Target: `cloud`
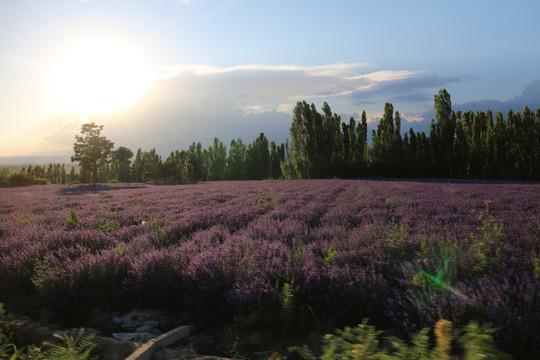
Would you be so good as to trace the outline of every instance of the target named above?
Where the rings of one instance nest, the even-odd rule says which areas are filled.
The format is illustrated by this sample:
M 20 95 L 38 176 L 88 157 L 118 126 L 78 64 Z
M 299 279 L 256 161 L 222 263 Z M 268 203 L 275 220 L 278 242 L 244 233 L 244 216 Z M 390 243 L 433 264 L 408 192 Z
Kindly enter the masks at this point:
M 380 81 L 376 85 L 364 90 L 355 92 L 351 94 L 352 99 L 359 104 L 370 104 L 376 102 L 410 102 L 419 103 L 428 101 L 432 101 L 434 93 L 439 89 L 449 84 L 466 80 L 466 77 L 460 76 L 447 77 L 433 74 L 429 75 L 420 73 L 416 73 L 412 76 L 408 76 L 400 78 L 392 78 L 392 81 Z
M 249 108 L 257 105 L 267 110 L 267 104 L 287 100 L 293 100 L 327 98 L 360 93 L 384 83 L 406 79 L 414 75 L 417 71 L 404 70 L 392 71 L 366 71 L 371 65 L 363 63 L 339 63 L 316 66 L 278 65 L 242 65 L 231 67 L 222 67 L 203 65 L 175 65 L 167 67 L 164 74 L 156 80 L 157 86 L 189 88 L 189 96 L 205 97 L 209 90 L 222 96 L 228 97 L 234 101 L 237 108 Z
M 478 111 L 485 111 L 489 109 L 495 114 L 500 110 L 506 118 L 509 109 L 511 109 L 515 112 L 517 111 L 521 112 L 526 105 L 533 111 L 540 107 L 540 80 L 534 80 L 525 86 L 521 94 L 515 96 L 505 101 L 494 100 L 492 99 L 487 99 L 463 103 L 461 104 L 453 104 L 452 107 L 455 110 L 460 110 L 464 112 L 471 110 L 475 112 Z M 430 119 L 435 117 L 435 112 L 433 109 Z
M 271 140 L 282 142 L 288 137 L 292 111 L 297 101 L 315 102 L 319 107 L 324 100 L 330 103 L 334 111 L 352 113 L 359 109 L 351 102 L 351 95 L 366 93 L 369 97 L 384 96 L 385 92 L 396 93 L 401 86 L 406 86 L 408 79 L 416 77 L 419 72 L 410 70 L 374 70 L 372 65 L 363 63 L 339 63 L 313 66 L 283 65 L 261 65 L 253 64 L 224 67 L 201 65 L 175 65 L 167 67 L 162 75 L 153 80 L 148 91 L 133 107 L 108 115 L 88 114 L 88 120 L 105 125 L 104 134 L 119 146 L 128 146 L 134 150 L 155 148 L 163 155 L 167 155 L 171 150 L 187 148 L 193 142 L 201 142 L 205 147 L 216 137 L 228 144 L 231 139 L 240 137 L 247 142 L 253 141 L 261 131 Z M 60 135 L 61 131 L 51 132 L 47 139 L 50 143 L 66 144 L 69 137 L 73 141 L 73 128 Z M 391 85 L 397 82 L 404 85 Z
M 293 109 L 294 108 L 292 104 L 280 104 L 276 109 L 277 112 L 288 113 L 292 113 Z

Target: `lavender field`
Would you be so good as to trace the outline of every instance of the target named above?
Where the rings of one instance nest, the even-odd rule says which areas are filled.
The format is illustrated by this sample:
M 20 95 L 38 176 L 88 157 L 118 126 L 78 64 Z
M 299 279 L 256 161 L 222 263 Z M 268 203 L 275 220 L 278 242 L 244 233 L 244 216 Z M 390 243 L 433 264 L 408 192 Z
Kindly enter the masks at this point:
M 335 180 L 310 180 L 306 181 L 221 182 L 186 185 L 115 184 L 92 186 L 38 186 L 0 189 L 0 302 L 21 295 L 33 298 L 68 321 L 83 321 L 92 309 L 109 310 L 144 308 L 182 309 L 205 321 L 226 321 L 244 314 L 259 326 L 293 332 L 309 331 L 313 327 L 355 325 L 365 318 L 391 333 L 403 337 L 442 318 L 452 321 L 456 327 L 475 319 L 501 328 L 494 336 L 501 347 L 515 354 L 531 354 L 540 351 L 540 184 L 486 184 Z

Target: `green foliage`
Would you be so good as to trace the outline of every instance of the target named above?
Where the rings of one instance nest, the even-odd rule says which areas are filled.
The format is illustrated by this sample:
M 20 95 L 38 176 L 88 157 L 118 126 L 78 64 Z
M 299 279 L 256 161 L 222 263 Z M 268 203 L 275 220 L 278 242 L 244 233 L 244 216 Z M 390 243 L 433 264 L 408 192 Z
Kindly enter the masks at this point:
M 245 166 L 247 177 L 250 179 L 255 179 L 259 180 L 267 178 L 271 174 L 270 163 L 270 156 L 269 143 L 264 133 L 260 133 L 253 143 L 248 145 L 246 152 L 246 161 Z
M 273 188 L 269 188 L 267 192 L 267 196 L 272 200 L 272 204 L 275 206 L 277 206 L 279 203 L 279 195 Z
M 51 264 L 50 260 L 47 258 L 43 260 L 39 259 L 36 260 L 33 271 L 32 282 L 37 289 L 47 288 L 46 286 L 48 279 L 51 279 L 55 270 Z
M 91 356 L 92 350 L 96 347 L 95 338 L 93 334 L 84 335 L 84 329 L 81 329 L 75 337 L 68 334 L 54 335 L 58 342 L 44 342 L 41 347 L 34 347 L 30 349 L 19 348 L 11 342 L 11 337 L 5 334 L 3 326 L 3 319 L 5 315 L 5 311 L 3 307 L 3 303 L 0 303 L 0 360 L 14 360 L 18 359 L 25 360 L 97 360 L 98 356 Z
M 79 218 L 77 213 L 73 210 L 70 210 L 70 212 L 67 218 L 66 223 L 69 228 L 72 228 L 80 224 L 80 218 Z
M 20 173 L 10 174 L 8 178 L 8 185 L 11 186 L 26 186 L 33 185 L 36 179 L 35 180 L 34 176 L 23 172 L 18 172 Z
M 11 336 L 5 333 L 3 325 L 3 319 L 5 315 L 5 311 L 3 307 L 3 303 L 0 303 L 0 360 L 11 360 L 22 359 L 22 355 L 25 348 L 17 348 L 16 345 L 11 342 Z
M 485 201 L 486 210 L 478 215 L 478 219 L 483 223 L 477 228 L 481 233 L 481 239 L 477 240 L 473 234 L 471 234 L 471 240 L 477 241 L 472 247 L 473 253 L 477 260 L 477 264 L 473 267 L 473 271 L 477 273 L 484 273 L 490 271 L 495 266 L 500 263 L 501 256 L 500 252 L 503 244 L 502 242 L 504 237 L 503 230 L 503 225 L 502 221 L 497 221 L 489 213 L 489 209 L 490 201 Z
M 464 348 L 464 360 L 472 360 L 481 359 L 492 360 L 490 359 L 507 360 L 512 358 L 496 348 L 492 334 L 498 330 L 497 328 L 481 327 L 475 322 L 470 322 L 464 329 L 465 333 L 458 339 L 459 344 Z
M 403 223 L 398 225 L 393 220 L 390 225 L 390 229 L 387 236 L 390 246 L 397 249 L 401 248 L 405 243 L 405 241 L 408 229 L 407 224 Z
M 68 334 L 54 335 L 58 342 L 44 342 L 43 345 L 30 359 L 41 360 L 97 360 L 98 356 L 91 356 L 91 352 L 98 345 L 94 342 L 95 336 L 92 334 L 84 335 L 84 329 L 80 329 L 77 335 L 74 337 Z
M 114 221 L 110 221 L 106 219 L 103 219 L 99 222 L 92 221 L 89 227 L 89 229 L 94 230 L 100 230 L 106 232 L 111 232 L 119 230 L 120 226 L 118 222 Z
M 323 351 L 319 359 L 324 360 L 372 359 L 385 359 L 386 352 L 379 349 L 380 343 L 379 338 L 383 332 L 376 330 L 374 326 L 368 325 L 368 321 L 366 318 L 361 324 L 353 328 L 347 327 L 343 330 L 336 330 L 336 334 L 328 334 L 324 336 L 322 349 Z M 307 360 L 312 360 L 317 359 L 306 346 L 302 347 L 292 347 L 288 349 L 291 352 L 299 354 L 303 358 Z
M 430 348 L 430 338 L 428 334 L 429 330 L 428 328 L 424 328 L 411 336 L 411 340 L 412 346 L 409 345 L 404 341 L 396 337 L 390 337 L 389 340 L 394 350 L 392 358 L 389 356 L 385 358 L 410 359 L 432 359 L 434 360 L 439 358 L 435 356 L 435 350 Z
M 334 250 L 332 245 L 331 245 L 327 248 L 326 253 L 324 260 L 326 267 L 330 268 L 335 262 L 335 256 L 337 255 L 338 251 Z
M 131 149 L 122 146 L 112 152 L 112 168 L 116 182 L 129 182 L 130 178 L 130 167 L 131 159 L 134 155 Z
M 388 360 L 392 359 L 415 360 L 440 360 L 461 359 L 465 360 L 492 359 L 510 360 L 509 356 L 496 348 L 492 335 L 497 329 L 486 327 L 481 327 L 473 321 L 463 328 L 463 333 L 456 343 L 457 332 L 453 330 L 451 322 L 441 319 L 435 326 L 434 332 L 435 336 L 435 347 L 429 335 L 429 329 L 425 328 L 412 335 L 409 343 L 394 336 L 383 338 L 383 332 L 368 324 L 368 320 L 366 319 L 355 328 L 347 327 L 343 330 L 336 330 L 336 334 L 328 334 L 323 337 L 322 354 L 317 358 L 307 346 L 299 347 L 289 347 L 288 352 L 295 353 L 307 360 L 358 360 L 362 359 L 371 360 Z M 452 344 L 461 344 L 461 349 L 452 350 Z M 462 353 L 463 357 L 451 357 L 453 353 Z
M 17 348 L 11 341 L 10 337 L 4 334 L 0 328 L 0 360 L 9 360 L 24 359 L 23 356 L 24 348 Z
M 290 284 L 285 283 L 282 288 L 280 296 L 281 314 L 281 320 L 284 332 L 292 331 L 293 324 L 294 306 L 294 291 Z
M 170 224 L 170 221 L 166 219 L 161 219 L 153 217 L 148 221 L 143 221 L 142 224 L 149 235 L 151 235 L 154 241 L 161 243 L 165 240 L 163 235 L 162 228 Z M 164 245 L 166 244 L 161 244 Z
M 81 179 L 96 185 L 98 179 L 98 170 L 102 165 L 106 164 L 111 154 L 114 144 L 109 140 L 102 136 L 100 136 L 104 126 L 102 125 L 97 125 L 93 123 L 83 124 L 79 135 L 75 135 L 76 141 L 74 144 L 74 154 L 71 158 L 72 162 L 77 161 L 80 163 L 81 169 Z
M 540 279 L 540 260 L 539 258 L 535 258 L 533 263 L 534 265 L 534 276 L 536 279 Z

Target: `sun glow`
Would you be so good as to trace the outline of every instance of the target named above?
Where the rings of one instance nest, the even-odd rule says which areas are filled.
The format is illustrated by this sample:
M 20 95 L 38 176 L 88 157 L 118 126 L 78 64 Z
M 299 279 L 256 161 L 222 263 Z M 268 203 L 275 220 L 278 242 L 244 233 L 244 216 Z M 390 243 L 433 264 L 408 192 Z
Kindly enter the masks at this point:
M 56 109 L 63 111 L 68 110 L 90 113 L 106 113 L 122 109 L 134 104 L 147 88 L 150 78 L 148 68 L 140 55 L 128 48 L 116 43 L 102 41 L 96 42 L 79 43 L 69 48 L 60 55 L 52 73 L 51 84 L 51 93 L 53 105 Z

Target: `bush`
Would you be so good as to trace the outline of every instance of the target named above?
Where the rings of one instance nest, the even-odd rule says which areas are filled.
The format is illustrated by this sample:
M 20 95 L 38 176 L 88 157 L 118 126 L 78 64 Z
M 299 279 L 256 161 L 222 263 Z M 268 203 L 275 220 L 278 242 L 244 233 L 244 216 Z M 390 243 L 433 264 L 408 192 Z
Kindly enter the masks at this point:
M 8 185 L 11 186 L 26 186 L 33 185 L 35 181 L 36 180 L 34 176 L 23 172 L 13 174 L 9 175 L 8 180 Z
M 0 303 L 0 359 L 12 360 L 23 359 L 46 360 L 97 360 L 97 356 L 91 356 L 92 351 L 97 345 L 94 341 L 95 336 L 91 334 L 85 336 L 82 328 L 75 337 L 68 334 L 58 335 L 54 335 L 60 342 L 44 342 L 41 347 L 32 347 L 28 349 L 24 347 L 18 349 L 11 341 L 10 335 L 6 335 L 3 328 L 3 318 L 5 314 L 2 303 Z
M 375 329 L 375 327 L 366 323 L 369 321 L 365 320 L 355 328 L 347 327 L 343 330 L 337 330 L 335 334 L 324 335 L 322 353 L 320 357 L 315 357 L 307 347 L 289 347 L 290 352 L 297 353 L 303 358 L 308 360 L 361 359 L 400 359 L 439 360 L 452 358 L 452 344 L 457 336 L 458 332 L 454 330 L 451 322 L 441 319 L 435 326 L 435 346 L 431 345 L 428 328 L 424 328 L 411 336 L 411 345 L 396 337 L 382 337 L 383 332 Z M 476 322 L 472 322 L 463 328 L 462 334 L 456 342 L 463 348 L 456 352 L 463 355 L 458 359 L 470 360 L 475 359 L 510 360 L 509 356 L 496 348 L 492 335 L 497 330 L 489 327 L 480 327 Z

